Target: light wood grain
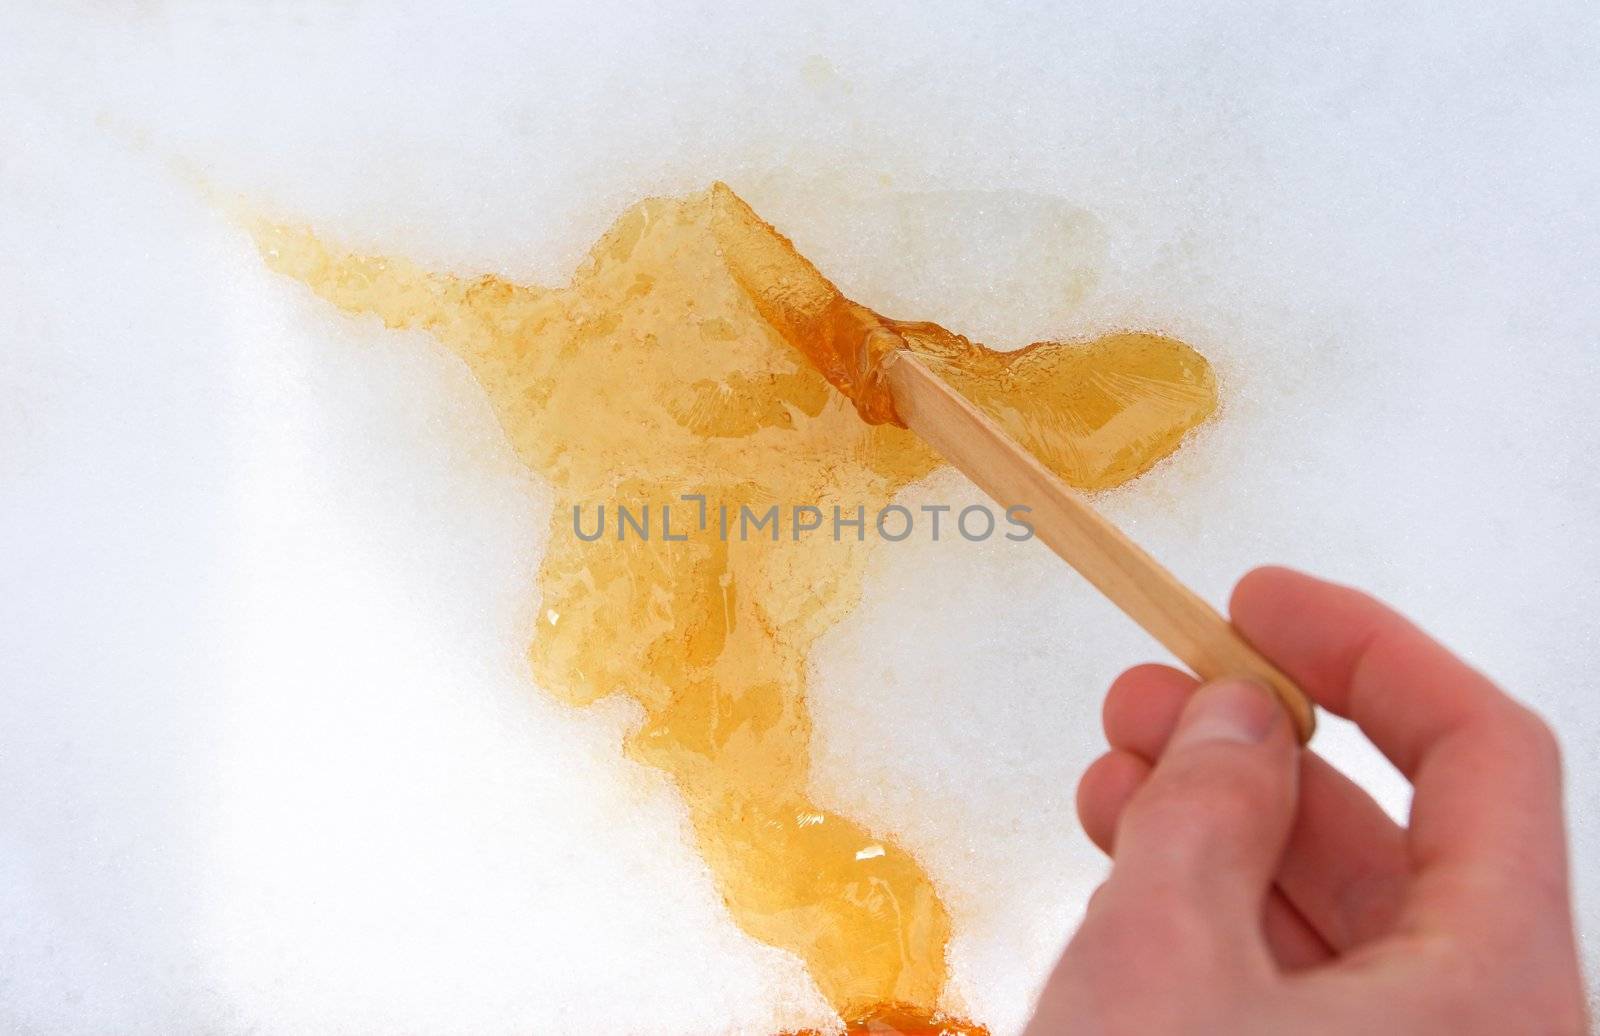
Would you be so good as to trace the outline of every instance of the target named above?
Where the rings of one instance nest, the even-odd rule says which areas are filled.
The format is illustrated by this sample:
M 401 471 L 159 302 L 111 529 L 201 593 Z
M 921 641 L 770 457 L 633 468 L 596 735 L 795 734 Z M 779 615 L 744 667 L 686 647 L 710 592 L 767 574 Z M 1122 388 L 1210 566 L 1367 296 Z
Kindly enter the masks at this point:
M 1246 643 L 1228 621 L 1000 429 L 993 420 L 942 380 L 913 354 L 903 350 L 889 357 L 882 372 L 903 421 L 946 459 L 1004 507 L 1026 506 L 1037 536 L 1102 593 L 1206 681 L 1232 675 L 1248 677 L 1267 686 L 1283 701 L 1303 742 L 1310 737 L 1315 725 L 1314 710 L 1306 696 L 1291 680 Z

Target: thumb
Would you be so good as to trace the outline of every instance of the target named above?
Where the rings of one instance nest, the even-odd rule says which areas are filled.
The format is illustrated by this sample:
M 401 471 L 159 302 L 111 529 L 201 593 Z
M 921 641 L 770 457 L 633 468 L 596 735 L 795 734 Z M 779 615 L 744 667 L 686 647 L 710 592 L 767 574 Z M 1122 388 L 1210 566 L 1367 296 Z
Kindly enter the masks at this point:
M 1224 679 L 1201 687 L 1189 701 L 1156 767 L 1123 812 L 1116 834 L 1114 867 L 1109 889 L 1121 901 L 1139 903 L 1188 928 L 1203 928 L 1207 940 L 1260 939 L 1262 909 L 1291 827 L 1297 800 L 1298 746 L 1283 708 L 1266 688 L 1242 679 Z

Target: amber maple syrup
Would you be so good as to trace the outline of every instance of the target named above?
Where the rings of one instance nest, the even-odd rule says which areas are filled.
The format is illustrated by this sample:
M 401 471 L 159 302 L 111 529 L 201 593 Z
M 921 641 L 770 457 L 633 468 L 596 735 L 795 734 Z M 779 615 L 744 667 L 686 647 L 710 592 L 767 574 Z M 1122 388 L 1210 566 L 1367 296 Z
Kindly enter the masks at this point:
M 673 537 L 575 536 L 574 509 L 672 507 L 675 522 L 694 516 L 701 497 L 713 508 L 781 504 L 875 510 L 940 464 L 930 450 L 898 424 L 875 373 L 886 348 L 911 347 L 1071 484 L 1090 490 L 1117 485 L 1145 471 L 1213 410 L 1216 392 L 1207 362 L 1186 344 L 1148 333 L 1117 333 L 1086 343 L 1041 343 L 1013 352 L 993 351 L 933 324 L 888 320 L 845 298 L 731 191 L 720 184 L 697 196 L 642 201 L 615 221 L 564 289 L 428 271 L 405 259 L 354 254 L 293 225 L 258 221 L 252 226 L 266 262 L 348 313 L 377 315 L 388 327 L 426 329 L 469 365 L 521 461 L 551 485 L 557 497 L 539 583 L 541 602 L 529 653 L 538 685 L 576 705 L 619 693 L 639 702 L 646 720 L 626 741 L 627 754 L 670 775 L 687 805 L 699 847 L 733 918 L 749 935 L 797 955 L 851 1033 L 976 1033 L 982 1027 L 941 1014 L 952 921 L 918 860 L 889 838 L 811 800 L 806 657 L 816 639 L 857 604 L 871 537 L 719 536 L 714 521 L 683 523 Z

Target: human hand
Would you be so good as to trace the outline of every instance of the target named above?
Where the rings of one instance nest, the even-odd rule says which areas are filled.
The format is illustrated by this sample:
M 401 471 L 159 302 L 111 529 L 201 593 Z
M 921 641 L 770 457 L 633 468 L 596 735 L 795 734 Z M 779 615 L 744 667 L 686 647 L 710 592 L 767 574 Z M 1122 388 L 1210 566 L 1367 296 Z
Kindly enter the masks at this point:
M 1104 704 L 1104 727 L 1111 749 L 1088 769 L 1078 786 L 1078 813 L 1089 836 L 1113 857 L 1113 866 L 1043 992 L 1028 1034 L 1176 1034 L 1583 1033 L 1586 1009 L 1572 926 L 1557 744 L 1545 723 L 1403 618 L 1363 593 L 1272 567 L 1247 574 L 1234 592 L 1230 611 L 1237 629 L 1325 709 L 1351 719 L 1414 785 L 1409 827 L 1401 828 L 1361 789 L 1312 752 L 1298 749 L 1288 717 L 1266 691 L 1248 682 L 1218 681 L 1200 688 L 1191 676 L 1160 666 L 1139 666 L 1118 677 Z

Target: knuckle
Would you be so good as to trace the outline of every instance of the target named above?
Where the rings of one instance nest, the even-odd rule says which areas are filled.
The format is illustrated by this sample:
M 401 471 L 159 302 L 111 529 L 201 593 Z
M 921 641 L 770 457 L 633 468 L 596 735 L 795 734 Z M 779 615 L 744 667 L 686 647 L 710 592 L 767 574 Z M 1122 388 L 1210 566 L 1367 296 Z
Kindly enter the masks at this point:
M 1216 937 L 1212 928 L 1196 910 L 1193 891 L 1174 883 L 1140 887 L 1137 899 L 1118 898 L 1104 909 L 1095 938 L 1107 957 L 1119 961 L 1122 968 L 1150 967 L 1165 971 L 1181 970 L 1185 965 L 1212 960 L 1216 950 Z
M 1512 703 L 1504 714 L 1495 718 L 1494 725 L 1498 749 L 1506 758 L 1559 775 L 1562 767 L 1562 753 L 1559 739 L 1550 725 L 1534 711 L 1520 704 Z
M 1528 753 L 1534 758 L 1547 763 L 1559 769 L 1562 755 L 1559 739 L 1550 724 L 1532 710 L 1521 708 L 1522 716 L 1523 736 L 1526 740 Z
M 1176 776 L 1149 789 L 1139 804 L 1139 822 L 1171 839 L 1205 841 L 1230 835 L 1253 828 L 1270 802 L 1272 790 L 1263 775 L 1248 768 L 1213 766 Z
M 1250 828 L 1259 814 L 1259 796 L 1244 782 L 1216 782 L 1194 797 L 1189 809 L 1188 822 L 1190 828 L 1198 833 L 1207 833 L 1217 837 L 1225 837 Z

